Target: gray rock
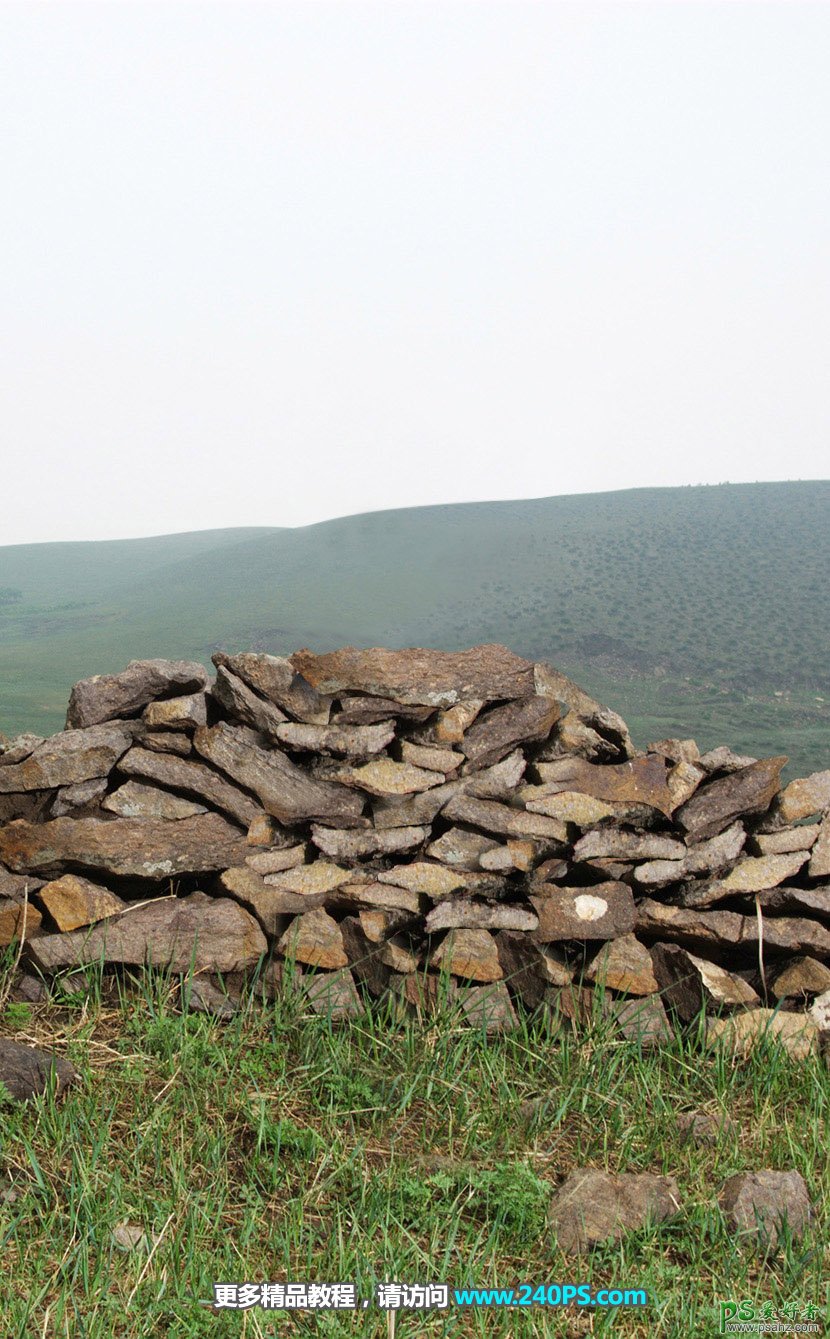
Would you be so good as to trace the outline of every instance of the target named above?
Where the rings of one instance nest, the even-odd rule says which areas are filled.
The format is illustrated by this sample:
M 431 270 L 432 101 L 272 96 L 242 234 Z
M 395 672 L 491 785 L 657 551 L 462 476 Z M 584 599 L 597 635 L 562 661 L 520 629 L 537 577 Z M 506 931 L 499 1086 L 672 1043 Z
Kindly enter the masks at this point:
M 137 712 L 150 702 L 159 698 L 184 695 L 204 690 L 207 686 L 208 676 L 203 666 L 196 662 L 157 659 L 131 662 L 124 671 L 114 675 L 97 675 L 75 684 L 71 692 L 67 717 L 67 729 L 74 729 L 92 726 Z
M 124 775 L 140 778 L 203 800 L 209 807 L 218 809 L 246 827 L 262 813 L 260 806 L 251 796 L 203 763 L 193 759 L 185 759 L 166 754 L 156 754 L 144 748 L 133 748 L 120 759 L 119 770 Z
M 20 763 L 0 767 L 0 793 L 35 791 L 58 787 L 64 787 L 106 776 L 118 760 L 132 745 L 132 732 L 128 723 L 120 722 L 69 731 L 53 736 L 34 749 L 31 755 Z
M 72 1083 L 80 1077 L 74 1065 L 66 1059 L 54 1053 L 12 1041 L 0 1037 L 0 1092 L 4 1091 L 17 1101 L 24 1101 L 46 1092 L 53 1084 L 55 1094 L 59 1095 Z
M 277 739 L 279 727 L 288 720 L 282 710 L 253 691 L 247 684 L 224 665 L 220 664 L 217 669 L 217 675 L 211 691 L 213 697 L 229 715 L 271 739 Z
M 739 1173 L 728 1178 L 721 1191 L 720 1202 L 728 1227 L 740 1240 L 748 1238 L 763 1246 L 775 1245 L 786 1226 L 793 1237 L 800 1238 L 809 1224 L 811 1217 L 811 1206 L 807 1186 L 799 1172 L 764 1169 L 754 1172 Z
M 249 688 L 296 720 L 312 724 L 325 724 L 329 721 L 332 699 L 319 695 L 285 658 L 261 653 L 243 653 L 231 656 L 220 652 L 211 657 L 217 669 L 223 668 L 243 681 Z
M 103 800 L 101 808 L 126 818 L 152 818 L 176 820 L 207 813 L 205 806 L 153 786 L 134 781 L 128 781 Z

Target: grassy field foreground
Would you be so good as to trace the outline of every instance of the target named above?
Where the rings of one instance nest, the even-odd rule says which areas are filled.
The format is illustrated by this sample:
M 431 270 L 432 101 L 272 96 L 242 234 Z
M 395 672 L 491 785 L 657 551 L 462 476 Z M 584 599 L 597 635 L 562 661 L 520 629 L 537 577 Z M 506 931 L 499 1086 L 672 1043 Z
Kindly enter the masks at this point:
M 305 1013 L 296 994 L 269 1006 L 250 1001 L 230 1023 L 179 1011 L 173 983 L 157 975 L 121 979 L 96 974 L 88 994 L 65 994 L 39 1005 L 6 1004 L 0 1013 L 1 1034 L 64 1053 L 80 1067 L 84 1080 L 57 1102 L 49 1095 L 25 1105 L 0 1104 L 0 1333 L 17 1338 L 54 1335 L 74 1338 L 318 1335 L 398 1336 L 711 1335 L 718 1332 L 715 1300 L 733 1298 L 817 1306 L 824 1324 L 829 1300 L 827 1115 L 830 1082 L 824 1061 L 793 1062 L 775 1047 L 743 1062 L 700 1050 L 700 1027 L 651 1054 L 613 1036 L 601 1020 L 577 1037 L 535 1017 L 510 1034 L 489 1038 L 448 1014 L 435 1022 L 396 1018 L 386 1009 L 337 1028 Z M 645 1288 L 650 1298 L 646 1309 L 465 1308 L 389 1315 L 375 1305 L 356 1311 L 211 1311 L 212 1284 L 221 1281 L 355 1282 L 361 1300 L 383 1280 L 487 1287 L 588 1282 L 594 1287 Z M 570 1170 L 580 1166 L 673 1174 L 681 1187 L 681 1213 L 672 1221 L 598 1248 L 581 1261 L 561 1256 L 545 1219 L 551 1193 Z M 765 1258 L 729 1234 L 716 1201 L 724 1179 L 735 1171 L 761 1168 L 798 1169 L 807 1181 L 817 1213 L 809 1235 Z M 695 1109 L 732 1115 L 739 1128 L 712 1148 L 681 1141 L 677 1113 Z M 122 1223 L 144 1230 L 133 1249 L 117 1244 Z

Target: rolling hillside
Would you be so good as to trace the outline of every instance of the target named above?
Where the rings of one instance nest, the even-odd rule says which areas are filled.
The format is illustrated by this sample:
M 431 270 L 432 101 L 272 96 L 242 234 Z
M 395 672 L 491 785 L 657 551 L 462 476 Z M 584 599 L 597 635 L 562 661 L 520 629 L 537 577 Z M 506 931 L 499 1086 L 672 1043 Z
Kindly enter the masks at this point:
M 27 728 L 42 733 L 61 727 L 69 687 L 77 677 L 119 669 L 131 658 L 157 655 L 194 657 L 208 662 L 212 649 L 253 647 L 285 653 L 303 644 L 319 649 L 346 643 L 459 647 L 480 641 L 501 640 L 523 654 L 549 658 L 628 717 L 638 741 L 668 733 L 694 734 L 706 746 L 723 741 L 751 752 L 786 752 L 799 772 L 830 762 L 830 481 L 643 490 L 510 502 L 451 505 L 371 513 L 300 528 L 207 531 L 139 540 L 0 547 L 0 728 L 8 735 Z

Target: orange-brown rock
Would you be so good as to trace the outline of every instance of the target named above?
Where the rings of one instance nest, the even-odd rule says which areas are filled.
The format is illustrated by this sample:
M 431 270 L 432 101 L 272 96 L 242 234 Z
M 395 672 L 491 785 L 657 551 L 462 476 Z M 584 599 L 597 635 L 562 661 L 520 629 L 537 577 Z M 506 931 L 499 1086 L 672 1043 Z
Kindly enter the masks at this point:
M 486 930 L 474 929 L 457 929 L 450 931 L 442 942 L 430 955 L 430 967 L 445 969 L 456 976 L 475 981 L 490 982 L 501 979 L 503 975 L 494 938 Z
M 655 944 L 652 949 L 654 968 L 663 998 L 677 1013 L 683 1021 L 688 1022 L 695 1018 L 704 1006 L 716 1008 L 756 1006 L 759 1002 L 756 992 L 740 977 L 715 964 L 698 957 L 676 944 Z
M 321 693 L 339 694 L 345 690 L 355 690 L 392 698 L 406 704 L 450 707 L 465 698 L 492 700 L 519 698 L 534 693 L 533 665 L 502 646 L 493 644 L 477 646 L 461 652 L 450 652 L 413 648 L 398 651 L 379 648 L 362 650 L 349 646 L 324 655 L 302 649 L 290 658 L 294 668 Z
M 660 755 L 653 754 L 635 758 L 629 762 L 601 765 L 592 763 L 580 758 L 564 758 L 551 763 L 540 763 L 537 769 L 552 794 L 555 785 L 558 790 L 581 792 L 601 801 L 647 805 L 670 817 L 673 807 L 673 799 L 667 783 L 667 760 Z
M 49 914 L 59 931 L 71 931 L 91 924 L 124 910 L 127 904 L 108 889 L 80 876 L 68 874 L 57 880 L 45 884 L 38 894 L 39 903 Z
M 659 988 L 649 950 L 629 932 L 604 945 L 585 971 L 585 979 L 612 990 L 638 996 L 645 996 L 656 992 Z
M 323 908 L 304 912 L 295 918 L 280 939 L 278 946 L 280 953 L 303 964 L 330 969 L 348 966 L 349 961 L 345 951 L 340 926 Z
M 29 902 L 14 898 L 0 897 L 0 947 L 6 947 L 21 938 L 28 939 L 34 934 L 39 933 L 42 918 L 39 910 Z

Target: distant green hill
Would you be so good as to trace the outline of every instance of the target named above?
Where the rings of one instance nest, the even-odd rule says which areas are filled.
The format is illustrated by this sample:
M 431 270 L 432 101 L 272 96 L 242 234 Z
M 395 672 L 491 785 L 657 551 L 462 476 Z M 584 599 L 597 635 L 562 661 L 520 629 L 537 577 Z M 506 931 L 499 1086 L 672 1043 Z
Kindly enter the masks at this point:
M 694 734 L 704 745 L 726 742 L 751 752 L 787 752 L 798 771 L 830 763 L 830 481 L 638 490 L 522 501 L 436 506 L 370 513 L 297 529 L 243 529 L 200 532 L 139 540 L 0 547 L 0 730 L 46 732 L 61 727 L 70 684 L 81 676 L 120 669 L 131 657 L 184 656 L 208 660 L 213 649 L 250 647 L 286 653 L 304 644 L 319 649 L 345 644 L 426 645 L 453 649 L 482 641 L 502 641 L 525 655 L 549 658 L 626 716 L 640 741 L 666 733 Z

